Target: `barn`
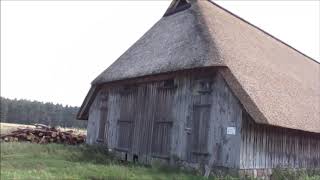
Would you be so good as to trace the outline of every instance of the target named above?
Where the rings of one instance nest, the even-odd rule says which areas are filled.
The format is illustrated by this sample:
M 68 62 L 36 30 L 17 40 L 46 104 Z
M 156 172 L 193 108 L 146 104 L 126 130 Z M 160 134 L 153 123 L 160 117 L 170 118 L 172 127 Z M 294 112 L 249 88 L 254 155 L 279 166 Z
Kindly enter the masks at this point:
M 149 164 L 155 160 L 195 167 L 201 167 L 234 169 L 257 175 L 265 175 L 277 167 L 300 169 L 320 169 L 320 64 L 292 47 L 212 2 L 203 0 L 174 0 L 162 18 L 131 47 L 93 81 L 90 89 L 78 113 L 77 119 L 88 120 L 87 144 L 100 144 L 127 160 Z

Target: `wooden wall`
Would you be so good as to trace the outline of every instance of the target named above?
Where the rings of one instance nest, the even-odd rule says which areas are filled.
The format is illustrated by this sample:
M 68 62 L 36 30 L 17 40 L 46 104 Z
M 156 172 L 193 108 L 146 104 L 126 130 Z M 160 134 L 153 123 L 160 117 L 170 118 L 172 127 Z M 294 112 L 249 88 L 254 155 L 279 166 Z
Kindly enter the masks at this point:
M 253 169 L 274 168 L 278 167 L 293 168 L 320 168 L 320 134 L 312 133 L 289 129 L 257 124 L 253 120 L 247 113 L 243 113 L 243 120 L 241 134 L 241 140 L 240 169 Z
M 88 143 L 95 143 L 99 135 L 99 124 L 106 124 L 105 137 L 103 141 L 108 147 L 117 151 L 127 152 L 129 160 L 133 155 L 137 155 L 140 162 L 146 163 L 150 163 L 151 158 L 158 158 L 166 160 L 178 159 L 190 163 L 204 163 L 212 166 L 239 167 L 240 138 L 241 106 L 229 88 L 220 74 L 215 70 L 209 71 L 192 71 L 179 74 L 175 73 L 170 76 L 164 76 L 159 79 L 150 79 L 146 82 L 141 81 L 127 82 L 104 86 L 100 91 L 90 109 L 88 128 Z M 227 135 L 227 127 L 234 127 L 237 133 L 233 135 Z M 105 117 L 105 123 L 100 122 L 101 117 Z M 102 111 L 107 111 L 106 115 L 101 115 Z M 107 103 L 107 108 L 100 107 Z M 108 100 L 103 103 L 103 99 Z
M 239 167 L 240 158 L 239 154 L 240 150 L 240 131 L 242 115 L 242 107 L 240 103 L 226 83 L 222 76 L 217 76 L 213 84 L 212 103 L 211 116 L 212 118 L 210 122 L 209 136 L 212 138 L 209 145 L 210 150 L 213 154 L 212 153 L 212 158 L 210 163 L 216 166 L 221 166 L 235 168 Z M 227 128 L 230 127 L 235 128 L 235 135 L 227 134 Z
M 107 85 L 100 90 L 90 108 L 87 138 L 88 144 L 102 143 L 119 152 L 127 153 L 127 158 L 132 161 L 133 155 L 137 155 L 140 162 L 145 163 L 150 163 L 152 158 L 158 158 L 168 161 L 176 159 L 192 164 L 197 163 L 202 163 L 212 166 L 218 166 L 245 169 L 259 169 L 274 168 L 278 166 L 296 168 L 320 168 L 320 135 L 318 134 L 264 125 L 256 124 L 246 112 L 233 94 L 220 73 L 214 69 L 210 71 L 193 71 L 181 73 L 173 73 L 169 75 L 162 75 L 155 78 L 140 79 Z M 227 127 L 235 128 L 235 134 L 227 134 Z
M 98 138 L 98 132 L 97 130 L 99 129 L 100 113 L 99 109 L 100 104 L 99 101 L 100 97 L 101 96 L 97 95 L 89 110 L 89 115 L 87 127 L 87 137 L 86 142 L 89 144 L 94 144 Z
M 101 135 L 100 131 L 104 131 L 105 136 L 106 134 L 106 127 L 107 127 L 106 123 L 108 123 L 107 118 L 109 117 L 107 117 L 109 113 L 108 108 L 109 108 L 107 104 L 109 101 L 108 96 L 106 90 L 101 90 L 97 95 L 89 110 L 89 115 L 87 127 L 87 137 L 86 142 L 89 144 L 94 144 L 98 142 L 101 143 L 107 143 L 107 141 L 103 135 Z M 100 124 L 101 125 L 103 126 L 101 128 Z

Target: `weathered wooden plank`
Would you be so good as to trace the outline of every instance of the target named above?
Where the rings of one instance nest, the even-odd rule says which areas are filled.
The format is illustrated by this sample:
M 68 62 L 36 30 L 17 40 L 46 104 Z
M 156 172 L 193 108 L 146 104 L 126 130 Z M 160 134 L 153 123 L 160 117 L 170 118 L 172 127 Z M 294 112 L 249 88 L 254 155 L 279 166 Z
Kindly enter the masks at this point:
M 276 168 L 277 167 L 302 168 L 319 168 L 320 164 L 320 160 L 319 156 L 320 148 L 319 150 L 320 142 L 319 135 L 315 133 L 306 132 L 295 130 L 258 124 L 254 123 L 250 116 L 247 114 L 243 116 L 241 136 L 243 145 L 242 146 L 246 148 L 241 148 L 242 160 L 243 164 L 241 166 L 242 169 Z M 257 159 L 261 159 L 261 161 L 257 161 Z M 256 143 L 255 141 L 261 141 Z
M 175 75 L 158 76 L 156 79 L 148 78 L 141 81 L 131 81 L 127 84 L 123 82 L 102 88 L 91 107 L 88 125 L 88 143 L 94 143 L 98 137 L 99 127 L 99 121 L 102 117 L 98 107 L 101 103 L 102 95 L 108 96 L 106 119 L 106 141 L 109 148 L 117 148 L 119 141 L 122 147 L 127 144 L 131 143 L 129 153 L 138 155 L 142 161 L 149 162 L 148 157 L 154 152 L 161 157 L 173 157 L 190 162 L 198 162 L 205 159 L 203 155 L 191 158 L 192 136 L 205 137 L 194 146 L 200 151 L 207 149 L 210 166 L 234 167 L 243 169 L 275 167 L 279 165 L 291 167 L 320 167 L 320 150 L 319 135 L 288 129 L 256 124 L 244 110 L 220 74 L 210 73 L 187 73 L 183 74 L 175 73 Z M 200 119 L 208 119 L 208 124 L 198 120 L 200 131 L 196 131 L 191 125 L 195 115 Z M 211 104 L 210 111 L 200 114 L 194 110 L 194 105 L 199 105 L 200 109 Z M 227 127 L 233 127 L 237 130 L 235 135 L 226 134 Z M 132 121 L 132 128 L 127 123 Z M 162 121 L 158 126 L 156 121 Z M 127 156 L 131 158 L 132 154 Z

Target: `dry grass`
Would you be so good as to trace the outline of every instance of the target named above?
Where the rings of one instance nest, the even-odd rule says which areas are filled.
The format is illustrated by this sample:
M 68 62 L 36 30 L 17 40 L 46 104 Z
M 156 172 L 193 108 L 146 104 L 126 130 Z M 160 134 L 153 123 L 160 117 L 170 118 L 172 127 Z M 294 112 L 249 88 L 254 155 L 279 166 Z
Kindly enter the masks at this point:
M 0 133 L 1 135 L 10 133 L 12 131 L 16 130 L 18 128 L 28 128 L 26 127 L 32 128 L 35 126 L 31 125 L 18 124 L 10 123 L 2 123 L 1 121 L 0 126 Z M 68 128 L 56 127 L 64 131 L 71 130 L 72 130 L 76 133 L 86 134 L 86 130 L 85 129 L 73 128 Z
M 1 135 L 9 133 L 12 131 L 16 130 L 18 127 L 23 128 L 30 127 L 34 127 L 30 125 L 17 124 L 11 123 L 2 123 L 1 121 L 0 126 L 0 133 Z

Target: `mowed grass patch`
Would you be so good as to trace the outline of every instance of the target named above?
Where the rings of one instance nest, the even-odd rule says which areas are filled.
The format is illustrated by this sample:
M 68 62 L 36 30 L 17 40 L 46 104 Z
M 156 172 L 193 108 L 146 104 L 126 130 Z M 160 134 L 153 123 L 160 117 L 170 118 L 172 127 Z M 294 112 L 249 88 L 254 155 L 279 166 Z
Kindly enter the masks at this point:
M 1 180 L 10 179 L 92 179 L 99 180 L 97 179 L 124 180 L 147 180 L 151 179 L 160 180 L 166 180 L 170 179 L 175 180 L 183 180 L 204 179 L 203 177 L 177 170 L 164 170 L 160 168 L 153 168 L 132 164 L 125 165 L 120 163 L 110 155 L 107 154 L 104 149 L 97 147 L 83 145 L 79 146 L 70 146 L 58 144 L 49 144 L 45 145 L 25 143 L 1 143 Z

